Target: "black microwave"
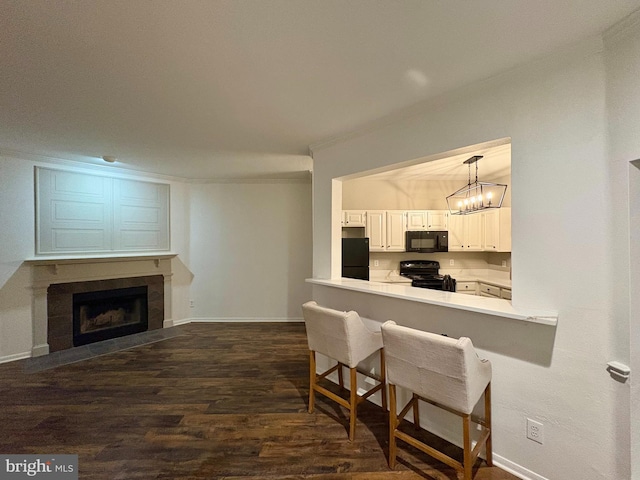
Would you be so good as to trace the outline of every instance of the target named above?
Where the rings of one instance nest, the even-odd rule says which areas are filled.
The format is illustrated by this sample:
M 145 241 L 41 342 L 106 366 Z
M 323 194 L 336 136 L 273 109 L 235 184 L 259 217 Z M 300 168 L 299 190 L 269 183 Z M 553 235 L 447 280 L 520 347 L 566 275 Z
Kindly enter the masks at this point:
M 436 252 L 448 252 L 448 231 L 406 231 L 405 251 L 409 252 L 431 253 Z

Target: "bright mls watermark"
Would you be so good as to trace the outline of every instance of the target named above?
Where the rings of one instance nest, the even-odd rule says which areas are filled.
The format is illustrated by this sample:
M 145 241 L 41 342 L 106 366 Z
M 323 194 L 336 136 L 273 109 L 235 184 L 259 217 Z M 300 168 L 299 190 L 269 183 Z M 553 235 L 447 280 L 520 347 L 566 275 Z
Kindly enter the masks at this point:
M 29 479 L 70 480 L 78 480 L 78 455 L 0 455 L 0 480 Z

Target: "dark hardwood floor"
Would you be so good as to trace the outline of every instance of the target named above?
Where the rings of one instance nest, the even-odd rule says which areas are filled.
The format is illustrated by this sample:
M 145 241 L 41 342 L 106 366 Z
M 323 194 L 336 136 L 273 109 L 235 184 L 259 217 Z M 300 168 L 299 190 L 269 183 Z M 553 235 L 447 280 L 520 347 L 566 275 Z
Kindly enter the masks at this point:
M 27 368 L 28 360 L 0 365 L 0 454 L 78 454 L 80 478 L 89 480 L 140 479 L 317 479 L 322 480 L 457 479 L 454 470 L 400 442 L 398 466 L 394 472 L 387 468 L 387 415 L 380 408 L 366 401 L 360 406 L 355 442 L 348 442 L 345 413 L 332 402 L 318 395 L 316 412 L 307 414 L 308 376 L 308 355 L 304 324 L 245 323 L 241 324 L 192 324 L 175 327 L 180 335 L 152 343 L 32 373 Z M 474 479 L 513 480 L 518 477 L 478 462 Z M 442 441 L 425 434 L 427 441 L 442 446 Z M 459 448 L 449 445 L 447 450 L 458 453 Z

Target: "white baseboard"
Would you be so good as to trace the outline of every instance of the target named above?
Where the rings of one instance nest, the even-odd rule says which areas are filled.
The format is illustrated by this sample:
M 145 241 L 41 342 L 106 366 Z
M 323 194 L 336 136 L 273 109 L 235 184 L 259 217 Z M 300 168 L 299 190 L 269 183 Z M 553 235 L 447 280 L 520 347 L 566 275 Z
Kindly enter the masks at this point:
M 50 344 L 46 343 L 44 344 L 36 345 L 32 347 L 31 354 L 30 356 L 35 357 L 47 355 L 50 353 L 49 345 Z
M 27 358 L 29 358 L 32 356 L 31 352 L 21 352 L 23 353 L 14 354 L 0 357 L 0 364 L 19 360 Z
M 514 475 L 523 480 L 548 480 L 547 478 L 540 475 L 528 469 L 505 458 L 495 453 L 493 455 L 493 463 L 500 468 Z
M 498 454 L 497 455 L 494 450 L 493 455 L 493 464 L 498 467 L 514 475 L 523 480 L 548 480 L 548 479 Z M 440 436 L 445 440 L 461 448 L 461 447 L 456 440 L 444 436 Z M 381 407 L 380 401 L 373 396 L 366 399 Z M 337 375 L 333 374 L 326 378 L 337 384 L 337 379 Z M 359 387 L 357 393 L 361 396 L 367 391 L 366 389 Z M 334 375 L 336 378 L 332 378 Z

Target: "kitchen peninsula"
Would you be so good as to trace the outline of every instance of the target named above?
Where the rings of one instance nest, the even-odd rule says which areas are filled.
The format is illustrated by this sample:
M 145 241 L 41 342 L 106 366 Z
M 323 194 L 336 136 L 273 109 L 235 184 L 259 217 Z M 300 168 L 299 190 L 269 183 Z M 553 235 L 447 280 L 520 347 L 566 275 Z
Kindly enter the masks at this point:
M 557 325 L 557 312 L 515 308 L 509 301 L 498 298 L 490 298 L 482 296 L 466 295 L 436 290 L 416 288 L 401 282 L 390 283 L 343 278 L 331 279 L 317 279 L 313 278 L 306 281 L 312 284 L 360 292 L 366 294 L 383 296 L 455 309 L 479 313 L 521 321 L 553 326 Z

